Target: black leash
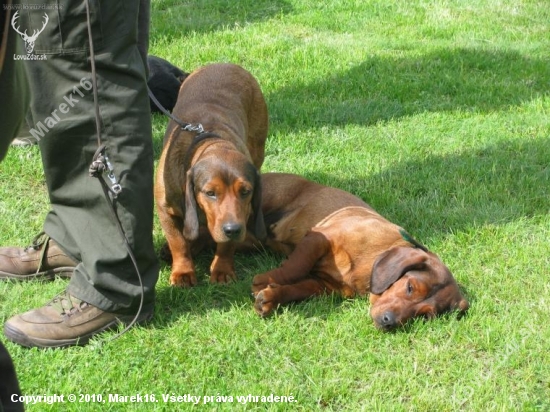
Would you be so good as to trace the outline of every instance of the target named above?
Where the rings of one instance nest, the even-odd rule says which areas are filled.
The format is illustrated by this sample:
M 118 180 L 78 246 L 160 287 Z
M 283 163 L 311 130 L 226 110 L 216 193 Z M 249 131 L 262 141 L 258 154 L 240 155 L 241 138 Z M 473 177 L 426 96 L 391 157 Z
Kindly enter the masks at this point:
M 129 242 L 116 212 L 116 199 L 118 194 L 122 191 L 122 187 L 118 182 L 111 164 L 106 153 L 106 146 L 101 141 L 101 120 L 99 111 L 97 82 L 95 62 L 95 56 L 93 44 L 89 4 L 89 0 L 85 0 L 91 66 L 92 84 L 95 113 L 96 132 L 98 143 L 98 148 L 89 169 L 90 176 L 98 178 L 103 190 L 106 199 L 112 213 L 118 229 L 124 241 L 127 250 L 136 272 L 141 290 L 140 303 L 136 314 L 132 320 L 124 329 L 109 340 L 110 341 L 117 339 L 129 330 L 138 320 L 143 307 L 145 292 L 141 274 L 139 270 L 137 262 Z M 111 183 L 110 187 L 102 176 L 106 173 Z
M 147 87 L 148 94 L 151 99 L 159 109 L 163 113 L 180 126 L 181 129 L 185 131 L 196 132 L 199 134 L 203 133 L 204 131 L 202 124 L 199 123 L 195 125 L 181 121 L 170 113 L 157 99 L 149 87 Z

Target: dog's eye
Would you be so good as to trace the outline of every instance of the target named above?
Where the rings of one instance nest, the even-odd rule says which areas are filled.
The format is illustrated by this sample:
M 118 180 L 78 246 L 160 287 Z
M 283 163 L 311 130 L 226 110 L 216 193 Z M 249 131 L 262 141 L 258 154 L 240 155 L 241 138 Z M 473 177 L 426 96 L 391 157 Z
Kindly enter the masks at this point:
M 209 191 L 205 191 L 205 195 L 209 197 L 214 199 L 216 198 L 216 194 L 215 191 L 211 190 L 207 190 Z
M 252 190 L 250 189 L 244 188 L 243 187 L 240 191 L 241 196 L 244 197 L 245 197 L 251 194 Z
M 406 287 L 406 289 L 407 295 L 411 295 L 413 292 L 413 287 L 410 281 L 408 281 Z

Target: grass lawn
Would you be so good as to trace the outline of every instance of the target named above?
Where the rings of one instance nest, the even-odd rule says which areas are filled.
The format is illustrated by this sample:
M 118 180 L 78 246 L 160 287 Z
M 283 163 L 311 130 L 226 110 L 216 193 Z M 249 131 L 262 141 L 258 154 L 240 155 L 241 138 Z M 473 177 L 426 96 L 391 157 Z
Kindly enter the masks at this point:
M 290 172 L 355 193 L 436 252 L 451 269 L 472 305 L 462 320 L 450 314 L 429 322 L 417 321 L 394 333 L 380 333 L 370 320 L 368 299 L 347 300 L 329 296 L 282 308 L 267 321 L 255 316 L 249 292 L 252 276 L 279 264 L 282 259 L 267 252 L 237 257 L 238 282 L 224 286 L 208 284 L 208 269 L 211 257 L 207 252 L 196 261 L 200 285 L 185 291 L 168 286 L 169 267 L 163 266 L 157 288 L 156 316 L 148 326 L 133 329 L 114 342 L 104 342 L 115 333 L 104 334 L 87 347 L 58 350 L 28 350 L 6 342 L 15 362 L 23 392 L 28 395 L 101 394 L 107 402 L 28 405 L 28 411 L 187 410 L 193 407 L 190 402 L 164 402 L 163 394 L 199 396 L 203 410 L 452 411 L 550 411 L 550 57 L 550 8 L 545 0 L 384 1 L 368 0 L 287 0 L 197 1 L 153 0 L 150 53 L 167 59 L 188 72 L 210 62 L 235 62 L 253 72 L 265 93 L 270 115 L 270 128 L 263 171 Z M 38 149 L 11 149 L 0 168 L 0 244 L 24 246 L 41 230 L 48 203 Z M 45 283 L 0 283 L 0 320 L 41 305 L 66 287 L 66 279 Z M 167 118 L 154 115 L 155 156 L 158 161 Z M 109 403 L 107 394 L 140 395 L 150 403 Z M 250 397 L 247 404 L 239 403 L 238 396 L 267 396 L 274 394 L 295 402 L 276 402 Z M 154 232 L 157 249 L 164 242 L 158 220 Z

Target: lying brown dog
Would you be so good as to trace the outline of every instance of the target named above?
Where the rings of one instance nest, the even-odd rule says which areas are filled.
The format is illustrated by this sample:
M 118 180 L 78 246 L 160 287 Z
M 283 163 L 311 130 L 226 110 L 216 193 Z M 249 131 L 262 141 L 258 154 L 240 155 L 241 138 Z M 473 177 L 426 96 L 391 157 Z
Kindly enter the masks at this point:
M 176 286 L 191 286 L 197 283 L 191 252 L 194 243 L 206 226 L 211 237 L 217 245 L 215 256 L 210 268 L 212 282 L 226 282 L 235 278 L 233 255 L 237 244 L 246 238 L 248 224 L 257 237 L 265 237 L 265 228 L 261 211 L 261 187 L 259 171 L 264 159 L 264 148 L 268 127 L 268 118 L 265 100 L 257 82 L 251 74 L 239 66 L 232 64 L 212 64 L 196 70 L 182 84 L 173 114 L 184 123 L 201 123 L 207 132 L 198 134 L 186 131 L 171 120 L 165 134 L 163 151 L 160 159 L 155 186 L 155 197 L 160 220 L 173 259 L 170 283 Z
M 263 212 L 268 232 L 266 246 L 289 256 L 279 268 L 254 276 L 252 289 L 255 296 L 255 310 L 262 316 L 267 316 L 279 305 L 308 298 L 313 296 L 336 292 L 346 297 L 363 296 L 370 292 L 371 316 L 378 328 L 390 329 L 403 324 L 410 319 L 419 316 L 432 317 L 442 312 L 457 309 L 464 312 L 469 307 L 451 273 L 438 257 L 416 241 L 401 228 L 385 219 L 359 198 L 347 192 L 315 183 L 295 175 L 270 173 L 262 175 L 263 199 Z

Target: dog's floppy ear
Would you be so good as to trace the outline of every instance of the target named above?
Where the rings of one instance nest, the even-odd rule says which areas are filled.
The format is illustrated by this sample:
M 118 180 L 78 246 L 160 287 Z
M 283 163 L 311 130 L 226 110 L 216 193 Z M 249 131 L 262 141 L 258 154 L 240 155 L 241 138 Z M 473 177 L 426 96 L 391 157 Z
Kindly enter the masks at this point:
M 197 206 L 194 190 L 194 174 L 192 168 L 187 171 L 186 177 L 185 200 L 185 213 L 183 233 L 184 237 L 189 240 L 194 240 L 198 238 L 199 232 L 199 226 Z
M 255 172 L 255 176 L 254 191 L 252 199 L 252 204 L 254 216 L 254 234 L 257 239 L 262 240 L 267 236 L 265 224 L 262 209 L 262 188 L 260 172 L 256 170 Z
M 407 272 L 414 269 L 423 269 L 429 256 L 427 253 L 420 249 L 405 247 L 393 247 L 378 256 L 374 263 L 371 278 L 371 293 L 378 295 L 382 294 L 387 289 Z

